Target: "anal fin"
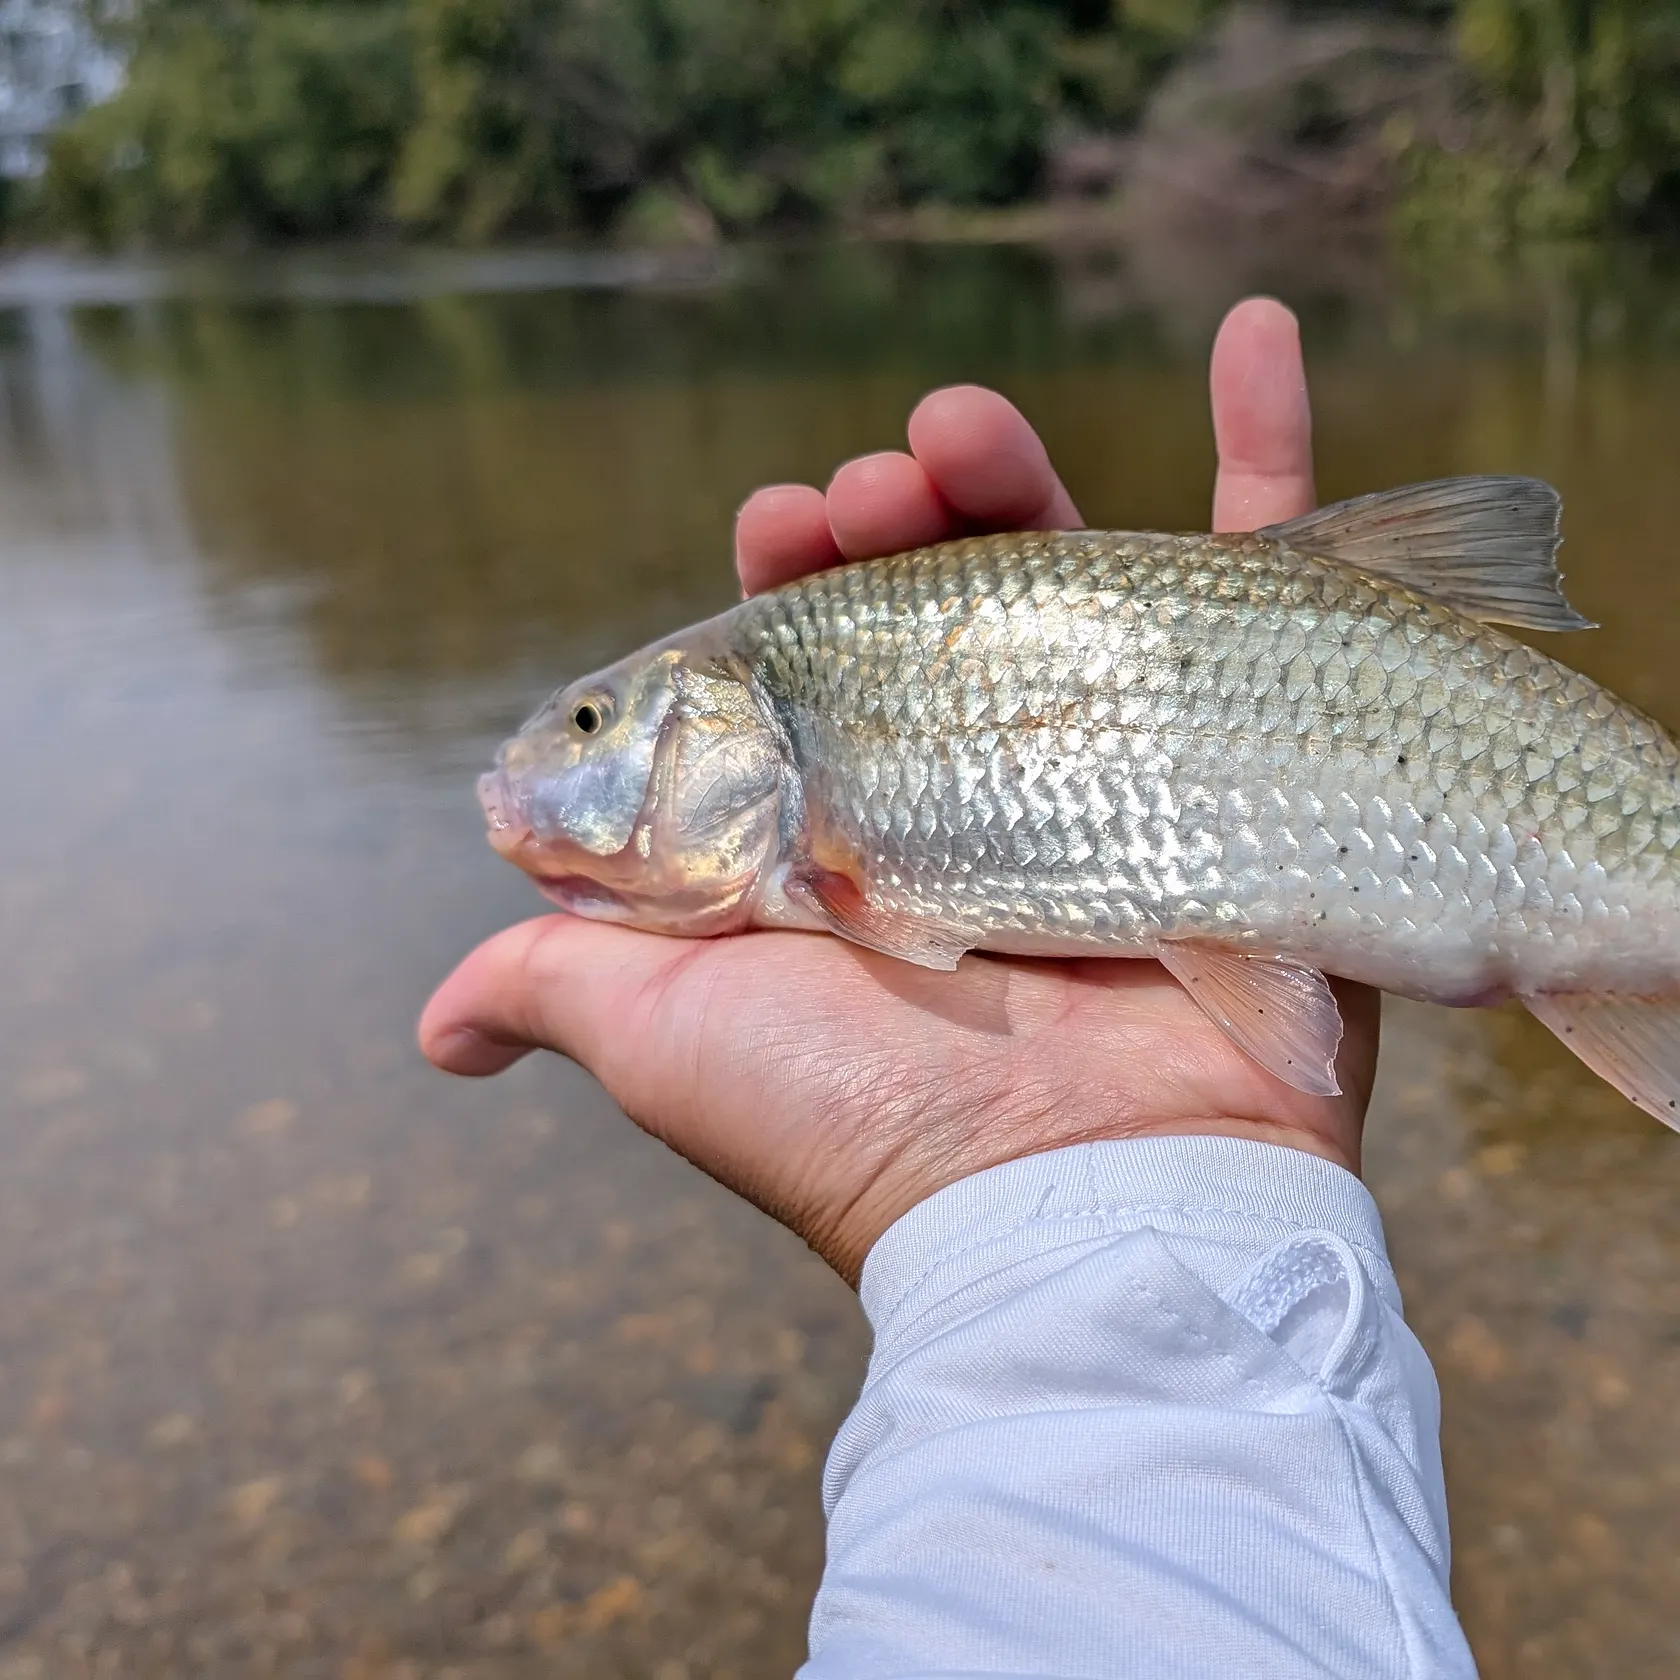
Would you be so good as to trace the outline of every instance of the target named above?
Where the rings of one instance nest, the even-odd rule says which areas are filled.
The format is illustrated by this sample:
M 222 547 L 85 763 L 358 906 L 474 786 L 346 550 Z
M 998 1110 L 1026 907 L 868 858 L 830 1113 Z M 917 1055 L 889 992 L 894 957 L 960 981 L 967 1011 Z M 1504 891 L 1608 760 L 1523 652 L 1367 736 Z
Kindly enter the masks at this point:
M 1591 1069 L 1640 1108 L 1680 1131 L 1680 997 L 1648 997 L 1595 993 L 1557 993 L 1523 997 L 1524 1005 Z
M 1322 972 L 1286 957 L 1234 951 L 1201 940 L 1163 941 L 1154 953 L 1195 1002 L 1246 1053 L 1281 1080 L 1311 1095 L 1337 1095 L 1340 1090 L 1334 1064 L 1343 1029 L 1338 1005 Z
M 789 869 L 783 890 L 815 913 L 835 933 L 861 946 L 925 968 L 946 972 L 955 970 L 962 955 L 976 943 L 971 932 L 874 905 L 851 876 L 811 862 Z

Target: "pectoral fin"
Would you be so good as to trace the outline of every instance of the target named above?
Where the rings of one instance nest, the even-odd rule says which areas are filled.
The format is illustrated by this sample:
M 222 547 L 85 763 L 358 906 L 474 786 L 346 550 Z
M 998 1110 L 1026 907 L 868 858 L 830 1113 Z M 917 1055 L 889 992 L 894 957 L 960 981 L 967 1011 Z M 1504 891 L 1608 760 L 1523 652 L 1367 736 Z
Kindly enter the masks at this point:
M 971 932 L 873 905 L 852 876 L 811 862 L 789 869 L 783 890 L 815 913 L 834 932 L 856 944 L 922 967 L 947 972 L 955 970 L 962 955 L 975 944 Z
M 1591 993 L 1528 995 L 1521 1001 L 1585 1064 L 1643 1110 L 1680 1131 L 1680 998 L 1623 996 Z
M 1435 481 L 1340 502 L 1260 532 L 1299 551 L 1327 558 L 1390 580 L 1478 620 L 1557 632 L 1595 627 L 1566 601 L 1556 560 L 1560 539 L 1561 500 L 1554 489 L 1538 479 L 1484 475 Z
M 1287 958 L 1234 951 L 1197 941 L 1171 941 L 1161 943 L 1155 955 L 1207 1015 L 1247 1054 L 1279 1079 L 1304 1092 L 1319 1095 L 1339 1095 L 1334 1063 L 1343 1028 L 1338 1005 L 1322 972 Z

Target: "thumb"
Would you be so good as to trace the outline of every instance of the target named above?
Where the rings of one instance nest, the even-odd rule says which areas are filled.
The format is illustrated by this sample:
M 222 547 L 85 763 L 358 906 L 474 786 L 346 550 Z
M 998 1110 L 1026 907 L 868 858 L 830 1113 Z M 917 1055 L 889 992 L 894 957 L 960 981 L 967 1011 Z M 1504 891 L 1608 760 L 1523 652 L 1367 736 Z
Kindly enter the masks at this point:
M 833 1093 L 865 1078 L 801 1004 L 834 997 L 834 968 L 855 976 L 868 972 L 834 940 L 767 931 L 714 940 L 673 939 L 562 915 L 525 922 L 484 942 L 444 982 L 423 1012 L 418 1038 L 427 1057 L 442 1070 L 470 1076 L 493 1075 L 539 1046 L 570 1057 L 593 1074 L 634 1122 L 807 1239 L 847 1277 L 855 1277 L 874 1226 L 850 1210 L 876 1208 L 871 1189 L 900 1150 L 889 1127 L 873 1148 L 859 1148 L 853 1125 L 815 1123 L 836 1110 Z
M 638 1036 L 629 1018 L 643 1009 L 664 978 L 695 948 L 661 938 L 565 915 L 549 915 L 518 924 L 488 939 L 469 955 L 440 986 L 422 1013 L 417 1035 L 423 1054 L 441 1070 L 474 1078 L 500 1073 L 534 1049 L 547 1048 L 579 1062 L 612 1087 L 614 1047 Z

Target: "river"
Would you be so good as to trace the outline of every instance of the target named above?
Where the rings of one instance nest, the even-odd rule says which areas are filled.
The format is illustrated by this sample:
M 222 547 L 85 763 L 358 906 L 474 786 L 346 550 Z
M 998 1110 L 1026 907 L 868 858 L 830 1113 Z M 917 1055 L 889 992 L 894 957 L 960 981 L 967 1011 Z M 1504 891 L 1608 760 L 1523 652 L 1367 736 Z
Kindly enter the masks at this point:
M 636 1132 L 582 1073 L 550 1059 L 484 1085 L 447 1081 L 419 1061 L 411 1028 L 430 987 L 477 938 L 540 906 L 484 845 L 472 782 L 496 742 L 553 683 L 731 599 L 731 512 L 756 482 L 825 475 L 844 456 L 897 443 L 916 395 L 952 378 L 994 381 L 1034 418 L 1093 524 L 1198 528 L 1212 483 L 1204 359 L 1217 314 L 1247 284 L 1275 285 L 1303 314 L 1325 498 L 1458 471 L 1537 471 L 1565 492 L 1569 593 L 1604 628 L 1554 649 L 1671 724 L 1680 724 L 1680 264 L 1652 253 L 1573 253 L 1489 266 L 1304 260 L 1284 271 L 1021 249 L 844 246 L 668 263 L 562 258 L 316 259 L 224 266 L 13 264 L 0 279 L 0 1680 L 127 1675 L 771 1680 L 796 1666 L 821 1549 L 818 1471 L 867 1349 L 855 1301 L 798 1242 Z M 1680 1668 L 1680 1142 L 1596 1083 L 1520 1012 L 1452 1013 L 1393 1003 L 1368 1155 L 1411 1316 L 1441 1373 L 1458 1602 L 1487 1677 L 1667 1676 Z

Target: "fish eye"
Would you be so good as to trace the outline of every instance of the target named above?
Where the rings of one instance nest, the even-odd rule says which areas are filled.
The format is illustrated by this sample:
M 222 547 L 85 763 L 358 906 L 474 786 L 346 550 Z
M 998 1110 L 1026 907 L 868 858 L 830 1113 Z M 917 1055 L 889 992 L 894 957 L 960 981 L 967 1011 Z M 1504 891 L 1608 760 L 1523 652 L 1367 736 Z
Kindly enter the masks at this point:
M 610 704 L 599 698 L 580 701 L 571 712 L 571 724 L 583 736 L 592 736 L 602 728 L 610 709 Z

